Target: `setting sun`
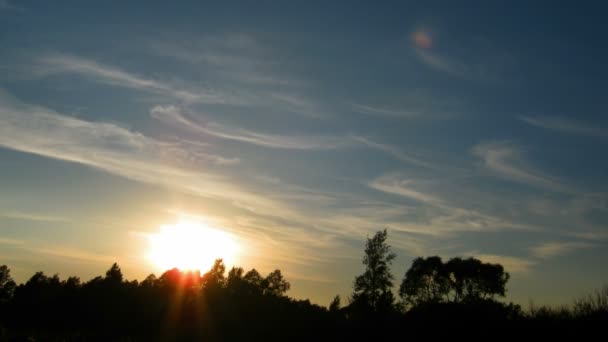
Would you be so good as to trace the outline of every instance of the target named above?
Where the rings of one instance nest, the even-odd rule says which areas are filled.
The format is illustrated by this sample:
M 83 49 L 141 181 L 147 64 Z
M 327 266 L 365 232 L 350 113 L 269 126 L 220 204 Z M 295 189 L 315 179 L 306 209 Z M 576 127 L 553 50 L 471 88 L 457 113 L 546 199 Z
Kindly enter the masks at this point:
M 199 270 L 204 272 L 210 269 L 215 259 L 222 258 L 226 264 L 233 264 L 237 247 L 231 235 L 225 232 L 208 226 L 199 222 L 189 221 L 181 221 L 172 225 L 165 225 L 160 227 L 160 232 L 149 236 L 149 251 L 148 256 L 151 262 L 163 271 L 176 267 L 182 270 Z

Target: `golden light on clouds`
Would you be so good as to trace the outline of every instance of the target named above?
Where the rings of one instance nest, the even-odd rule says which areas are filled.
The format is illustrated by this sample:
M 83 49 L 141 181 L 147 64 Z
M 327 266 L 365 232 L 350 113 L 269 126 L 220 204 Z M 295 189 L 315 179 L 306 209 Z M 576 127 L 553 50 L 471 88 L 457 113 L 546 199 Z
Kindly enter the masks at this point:
M 148 260 L 163 271 L 176 267 L 182 270 L 198 270 L 204 272 L 210 269 L 216 259 L 221 258 L 226 265 L 233 265 L 238 251 L 238 246 L 232 236 L 226 232 L 209 226 L 199 221 L 182 219 L 175 224 L 161 226 L 159 232 L 148 236 L 149 241 Z
M 411 34 L 412 43 L 413 42 L 416 46 L 417 47 L 427 49 L 431 48 L 432 46 L 432 39 L 428 32 L 422 31 L 416 31 Z

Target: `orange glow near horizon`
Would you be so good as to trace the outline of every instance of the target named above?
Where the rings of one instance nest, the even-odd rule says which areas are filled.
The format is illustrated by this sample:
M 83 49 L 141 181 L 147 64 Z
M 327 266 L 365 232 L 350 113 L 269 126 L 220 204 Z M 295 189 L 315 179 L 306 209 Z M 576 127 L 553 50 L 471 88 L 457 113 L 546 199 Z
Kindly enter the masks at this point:
M 206 272 L 211 268 L 215 260 L 219 258 L 223 259 L 226 265 L 233 265 L 237 254 L 238 247 L 231 235 L 221 230 L 210 227 L 198 221 L 181 220 L 176 224 L 160 226 L 160 232 L 148 235 L 149 243 L 148 259 L 157 267 L 163 271 L 177 267 L 181 270 L 186 270 Z

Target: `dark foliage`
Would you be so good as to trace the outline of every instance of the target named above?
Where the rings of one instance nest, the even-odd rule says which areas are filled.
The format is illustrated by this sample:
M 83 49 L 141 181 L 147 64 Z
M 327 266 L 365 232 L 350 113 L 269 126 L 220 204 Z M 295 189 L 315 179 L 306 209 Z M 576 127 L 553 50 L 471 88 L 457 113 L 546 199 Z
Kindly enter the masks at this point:
M 364 273 L 356 277 L 354 283 L 354 292 L 351 299 L 351 313 L 356 316 L 364 314 L 387 315 L 394 311 L 394 296 L 392 292 L 393 282 L 394 278 L 390 270 L 390 266 L 396 255 L 390 251 L 390 245 L 386 243 L 387 235 L 387 231 L 383 230 L 376 233 L 372 238 L 368 238 L 365 247 L 365 254 L 362 262 L 366 267 Z
M 332 331 L 331 326 L 332 319 L 325 308 L 312 304 L 307 300 L 294 300 L 285 295 L 290 286 L 278 269 L 262 278 L 257 271 L 253 270 L 244 275 L 242 268 L 234 268 L 228 272 L 228 277 L 224 277 L 225 267 L 219 259 L 210 271 L 202 275 L 198 272 L 183 272 L 177 269 L 168 270 L 159 277 L 151 275 L 141 282 L 124 280 L 119 265 L 113 264 L 104 277 L 97 277 L 83 284 L 75 276 L 63 281 L 56 275 L 50 277 L 38 271 L 25 283 L 11 290 L 7 267 L 2 268 L 6 279 L 0 289 L 5 299 L 1 304 L 3 311 L 12 313 L 2 316 L 2 325 L 9 328 L 13 336 L 28 336 L 43 340 L 51 339 L 84 340 L 204 340 L 273 339 L 308 336 L 323 331 Z
M 497 296 L 504 297 L 506 292 L 506 284 L 510 277 L 500 264 L 484 263 L 474 258 L 463 259 L 454 257 L 444 264 L 441 258 L 436 256 L 424 258 L 416 258 L 406 273 L 399 289 L 399 293 L 405 304 L 409 307 L 439 303 L 475 303 L 493 301 Z
M 222 260 L 217 260 L 207 274 L 170 269 L 158 277 L 152 274 L 140 282 L 125 280 L 118 264 L 113 264 L 105 274 L 83 283 L 77 276 L 62 280 L 56 275 L 50 276 L 38 271 L 26 282 L 17 286 L 11 277 L 8 267 L 0 265 L 0 341 L 182 341 L 203 340 L 207 341 L 262 340 L 392 340 L 406 331 L 410 334 L 429 334 L 428 325 L 443 326 L 442 330 L 432 330 L 433 336 L 444 332 L 453 338 L 455 332 L 470 334 L 494 327 L 502 330 L 506 326 L 524 326 L 528 322 L 541 322 L 608 319 L 608 287 L 576 300 L 572 309 L 531 308 L 530 313 L 523 313 L 518 305 L 501 303 L 495 298 L 504 296 L 509 276 L 500 265 L 486 264 L 476 259 L 454 258 L 445 263 L 438 257 L 416 258 L 405 275 L 399 293 L 407 305 L 398 308 L 392 295 L 393 279 L 389 267 L 395 257 L 386 241 L 387 234 L 385 229 L 367 240 L 363 262 L 366 267 L 365 272 L 354 280 L 354 293 L 348 306 L 342 307 L 340 297 L 335 295 L 327 309 L 304 300 L 296 300 L 287 296 L 290 284 L 278 269 L 263 277 L 255 268 L 247 272 L 237 266 L 227 272 Z M 553 325 L 552 332 L 562 333 L 564 325 Z

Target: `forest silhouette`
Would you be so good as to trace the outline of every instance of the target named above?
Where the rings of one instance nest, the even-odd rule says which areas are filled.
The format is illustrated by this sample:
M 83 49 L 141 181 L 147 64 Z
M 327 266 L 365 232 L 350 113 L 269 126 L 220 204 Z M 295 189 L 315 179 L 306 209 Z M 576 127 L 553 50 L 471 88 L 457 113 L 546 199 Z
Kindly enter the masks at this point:
M 118 264 L 114 263 L 105 274 L 82 283 L 78 276 L 61 280 L 58 275 L 48 276 L 38 271 L 25 283 L 18 285 L 13 281 L 8 266 L 0 266 L 0 341 L 109 341 L 272 340 L 343 340 L 362 339 L 381 340 L 403 335 L 404 328 L 410 333 L 440 333 L 427 328 L 427 324 L 446 327 L 445 322 L 462 322 L 451 326 L 469 333 L 483 328 L 523 325 L 533 322 L 567 322 L 608 319 L 608 287 L 575 301 L 571 308 L 532 307 L 524 312 L 519 305 L 502 301 L 506 294 L 509 275 L 501 265 L 486 263 L 474 258 L 453 258 L 445 262 L 438 256 L 416 258 L 401 280 L 397 299 L 393 293 L 396 282 L 390 268 L 396 256 L 387 242 L 387 231 L 383 229 L 367 240 L 363 258 L 364 272 L 354 278 L 352 294 L 344 305 L 338 295 L 325 307 L 287 296 L 290 284 L 278 269 L 264 276 L 254 269 L 248 271 L 236 266 L 227 272 L 222 260 L 218 259 L 208 272 L 168 270 L 158 277 L 152 274 L 140 282 L 125 280 Z

